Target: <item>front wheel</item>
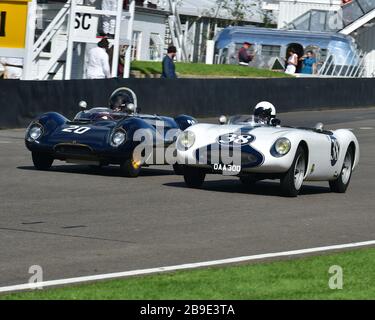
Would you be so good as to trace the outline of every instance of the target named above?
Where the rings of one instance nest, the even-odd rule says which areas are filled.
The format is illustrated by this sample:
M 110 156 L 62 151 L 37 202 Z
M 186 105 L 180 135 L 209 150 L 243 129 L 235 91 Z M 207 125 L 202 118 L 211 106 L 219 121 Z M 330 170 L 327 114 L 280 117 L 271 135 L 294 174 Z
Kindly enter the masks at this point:
M 303 148 L 299 146 L 296 153 L 293 163 L 289 170 L 285 173 L 281 179 L 281 186 L 282 194 L 289 197 L 296 197 L 299 193 L 302 187 L 304 179 L 306 172 L 306 165 L 307 161 L 305 152 Z
M 205 179 L 206 173 L 202 170 L 198 168 L 192 167 L 185 167 L 184 170 L 184 179 L 187 186 L 193 188 L 197 188 L 201 187 Z
M 129 160 L 124 161 L 120 166 L 121 171 L 123 176 L 133 178 L 135 178 L 139 176 L 141 170 L 141 166 L 139 162 L 137 162 L 132 159 L 127 159 Z
M 52 156 L 48 154 L 36 152 L 32 152 L 32 157 L 33 163 L 36 169 L 41 170 L 46 170 L 50 169 L 52 165 L 54 160 Z
M 339 193 L 345 193 L 349 185 L 351 178 L 354 159 L 352 148 L 349 148 L 345 156 L 343 166 L 340 175 L 336 180 L 330 181 L 329 182 L 330 188 L 332 192 Z

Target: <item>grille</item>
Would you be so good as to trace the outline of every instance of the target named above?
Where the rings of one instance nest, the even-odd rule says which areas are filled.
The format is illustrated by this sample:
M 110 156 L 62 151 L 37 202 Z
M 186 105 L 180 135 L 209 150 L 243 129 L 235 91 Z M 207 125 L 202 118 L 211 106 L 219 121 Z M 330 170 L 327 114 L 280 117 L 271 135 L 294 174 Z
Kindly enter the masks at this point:
M 91 156 L 94 154 L 93 153 L 90 147 L 82 145 L 57 145 L 55 148 L 55 152 L 58 154 L 68 156 Z

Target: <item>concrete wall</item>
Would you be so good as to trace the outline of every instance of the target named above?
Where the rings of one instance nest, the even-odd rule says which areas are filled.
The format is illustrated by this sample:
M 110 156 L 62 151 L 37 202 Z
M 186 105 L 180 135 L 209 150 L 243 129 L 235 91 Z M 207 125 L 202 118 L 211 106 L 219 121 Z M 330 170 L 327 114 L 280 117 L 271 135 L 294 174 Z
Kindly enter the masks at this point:
M 223 114 L 231 115 L 236 114 L 248 114 L 253 106 L 260 101 L 267 100 L 274 104 L 279 112 L 344 108 L 375 106 L 375 79 L 326 79 L 308 78 L 302 79 L 287 78 L 283 79 L 180 79 L 176 80 L 156 79 L 125 79 L 53 81 L 34 81 L 0 80 L 0 105 L 3 113 L 0 119 L 0 128 L 24 127 L 28 125 L 32 119 L 45 112 L 56 111 L 71 119 L 79 110 L 78 102 L 85 99 L 90 107 L 101 106 L 107 106 L 110 94 L 117 88 L 126 86 L 134 90 L 138 97 L 138 104 L 144 113 L 176 116 L 180 114 L 186 114 L 198 117 L 211 117 Z

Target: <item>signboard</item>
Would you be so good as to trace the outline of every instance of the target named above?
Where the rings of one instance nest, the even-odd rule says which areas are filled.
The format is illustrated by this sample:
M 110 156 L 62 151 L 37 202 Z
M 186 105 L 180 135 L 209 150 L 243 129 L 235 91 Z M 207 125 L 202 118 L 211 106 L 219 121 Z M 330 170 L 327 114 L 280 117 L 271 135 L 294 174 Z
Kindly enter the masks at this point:
M 98 24 L 98 20 L 99 20 L 98 16 L 93 15 L 90 13 L 76 13 L 75 23 L 74 30 L 74 40 L 78 42 L 91 42 L 96 41 L 97 36 Z
M 5 1 L 0 1 L 0 48 L 25 48 L 25 43 L 26 29 L 28 10 L 28 2 L 32 0 L 7 0 Z

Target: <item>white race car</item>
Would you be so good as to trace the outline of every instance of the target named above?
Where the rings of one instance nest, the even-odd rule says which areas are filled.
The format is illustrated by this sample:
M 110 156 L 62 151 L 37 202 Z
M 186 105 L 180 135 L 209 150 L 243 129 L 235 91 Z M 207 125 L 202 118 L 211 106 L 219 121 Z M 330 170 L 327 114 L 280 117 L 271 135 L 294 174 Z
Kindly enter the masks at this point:
M 252 184 L 259 180 L 272 179 L 280 179 L 282 193 L 287 196 L 297 196 L 302 186 L 304 181 L 328 181 L 332 192 L 345 193 L 349 184 L 353 170 L 358 164 L 360 152 L 357 138 L 350 130 L 342 129 L 331 131 L 324 130 L 321 122 L 314 128 L 304 128 L 284 127 L 280 126 L 280 122 L 276 117 L 276 111 L 274 106 L 268 102 L 261 102 L 256 107 L 253 116 L 234 116 L 228 120 L 224 115 L 220 119 L 220 125 L 202 123 L 191 126 L 180 135 L 177 142 L 177 158 L 179 163 L 184 165 L 184 177 L 186 184 L 190 187 L 198 188 L 203 184 L 206 174 L 213 173 L 238 176 L 244 184 Z

